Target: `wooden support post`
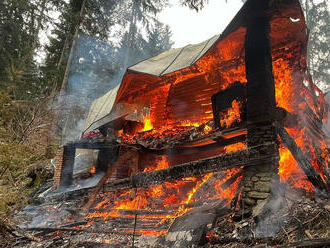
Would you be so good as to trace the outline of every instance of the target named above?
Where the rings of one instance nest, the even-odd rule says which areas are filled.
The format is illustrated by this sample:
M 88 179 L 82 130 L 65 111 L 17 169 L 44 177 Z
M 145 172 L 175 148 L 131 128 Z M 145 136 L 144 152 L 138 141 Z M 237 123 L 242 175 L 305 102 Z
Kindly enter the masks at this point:
M 246 16 L 247 24 L 247 29 L 245 39 L 245 60 L 247 83 L 247 148 L 269 143 L 274 144 L 274 156 L 267 161 L 261 161 L 253 166 L 244 168 L 243 171 L 243 177 L 242 204 L 252 206 L 256 204 L 258 200 L 266 199 L 270 194 L 270 184 L 271 178 L 278 180 L 277 174 L 279 157 L 276 142 L 276 131 L 273 124 L 275 116 L 275 108 L 276 104 L 275 97 L 275 87 L 272 64 L 270 37 L 270 18 L 268 15 L 270 0 L 248 0 Z
M 93 205 L 98 193 L 99 193 L 101 189 L 103 186 L 107 181 L 114 173 L 117 169 L 122 163 L 124 161 L 129 158 L 130 154 L 129 153 L 125 153 L 125 154 L 118 158 L 117 156 L 117 161 L 112 165 L 109 167 L 106 173 L 98 183 L 97 185 L 91 194 L 89 200 L 85 206 L 84 205 L 82 213 L 87 214 L 92 205 Z
M 319 174 L 308 160 L 301 149 L 299 147 L 294 140 L 286 130 L 282 127 L 278 127 L 278 132 L 284 144 L 290 151 L 293 156 L 298 163 L 301 169 L 303 170 L 307 177 L 310 182 L 317 188 L 329 192 L 329 186 L 326 184 L 324 182 Z
M 75 156 L 76 148 L 73 144 L 68 144 L 63 147 L 63 166 L 61 171 L 61 175 L 59 185 L 59 187 L 66 187 L 71 185 L 73 180 L 73 172 Z
M 115 149 L 116 151 L 118 147 L 113 146 L 115 147 L 110 147 L 102 148 L 99 150 L 98 155 L 96 167 L 96 171 L 101 171 L 106 172 L 108 168 L 114 157 L 114 155 L 118 153 L 118 150 L 116 153 Z

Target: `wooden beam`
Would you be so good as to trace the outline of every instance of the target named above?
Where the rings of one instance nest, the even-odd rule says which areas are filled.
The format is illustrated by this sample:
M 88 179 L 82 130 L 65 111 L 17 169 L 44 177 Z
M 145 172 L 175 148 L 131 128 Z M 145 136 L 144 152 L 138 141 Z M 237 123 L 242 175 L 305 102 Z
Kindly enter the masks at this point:
M 246 136 L 244 133 L 243 135 L 239 135 L 231 138 L 226 139 L 224 138 L 219 138 L 216 142 L 202 146 L 190 147 L 176 147 L 169 149 L 160 149 L 162 150 L 154 149 L 149 149 L 144 147 L 140 145 L 137 146 L 142 152 L 159 155 L 165 155 L 186 154 L 190 154 L 203 151 L 211 150 L 216 148 L 223 147 L 240 142 L 242 142 L 246 140 Z
M 97 195 L 102 187 L 106 182 L 122 163 L 124 161 L 130 157 L 130 154 L 128 153 L 123 154 L 125 155 L 120 156 L 114 164 L 109 167 L 106 173 L 98 183 L 90 196 L 89 200 L 85 206 L 83 207 L 82 212 L 84 214 L 86 214 L 94 203 L 95 200 Z
M 191 177 L 206 174 L 212 172 L 216 172 L 228 169 L 241 167 L 242 166 L 249 166 L 262 163 L 264 161 L 275 160 L 279 159 L 277 155 L 273 153 L 273 152 L 277 145 L 274 143 L 268 143 L 268 144 L 252 147 L 251 148 L 227 154 L 224 154 L 219 156 L 191 162 L 165 169 L 146 173 L 139 173 L 129 178 L 122 179 L 107 183 L 104 188 L 105 191 L 110 191 L 120 189 L 147 187 L 154 185 L 160 184 L 164 182 L 178 180 L 187 177 Z
M 301 149 L 287 131 L 282 127 L 278 125 L 277 127 L 278 131 L 279 134 L 285 146 L 288 148 L 300 167 L 304 172 L 310 182 L 317 188 L 321 190 L 325 190 L 329 193 L 329 185 L 325 184 L 321 177 L 312 165 L 308 160 Z

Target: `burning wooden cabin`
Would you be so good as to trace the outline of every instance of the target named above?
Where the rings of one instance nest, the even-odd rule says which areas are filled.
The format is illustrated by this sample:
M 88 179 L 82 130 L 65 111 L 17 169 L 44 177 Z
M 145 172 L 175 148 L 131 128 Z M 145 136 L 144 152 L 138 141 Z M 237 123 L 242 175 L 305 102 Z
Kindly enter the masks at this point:
M 306 63 L 306 50 L 308 34 L 303 14 L 298 0 L 276 2 L 248 0 L 222 34 L 196 45 L 191 45 L 178 49 L 173 49 L 129 67 L 119 86 L 93 102 L 82 139 L 64 146 L 62 159 L 57 160 L 57 170 L 55 174 L 55 186 L 67 186 L 72 183 L 75 148 L 99 150 L 96 171 L 104 171 L 104 176 L 96 187 L 84 209 L 86 213 L 92 208 L 87 218 L 90 222 L 99 217 L 110 221 L 121 218 L 145 219 L 139 227 L 134 226 L 134 232 L 161 234 L 168 232 L 162 225 L 192 209 L 196 205 L 221 199 L 227 199 L 237 211 L 252 209 L 259 203 L 272 197 L 276 192 L 276 184 L 286 181 L 291 187 L 300 188 L 308 192 L 321 191 L 329 193 L 329 162 L 324 153 L 329 141 L 321 127 L 326 120 L 329 110 L 322 93 L 312 82 Z

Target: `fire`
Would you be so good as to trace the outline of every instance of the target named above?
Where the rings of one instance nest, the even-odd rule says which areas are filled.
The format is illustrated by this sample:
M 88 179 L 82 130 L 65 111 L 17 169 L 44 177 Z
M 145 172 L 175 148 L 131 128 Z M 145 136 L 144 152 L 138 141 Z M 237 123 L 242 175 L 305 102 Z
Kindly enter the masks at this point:
M 182 121 L 181 124 L 181 126 L 185 126 L 189 127 L 193 126 L 194 127 L 199 127 L 200 125 L 200 124 L 195 122 L 191 122 L 188 120 L 184 121 Z
M 205 134 L 207 134 L 212 131 L 213 128 L 211 126 L 207 125 L 205 125 L 204 130 L 203 130 Z
M 157 161 L 156 167 L 155 167 L 152 165 L 147 167 L 142 171 L 144 172 L 148 172 L 160 170 L 169 168 L 169 164 L 166 157 L 165 156 L 161 156 L 160 160 Z
M 217 181 L 215 186 L 216 192 L 217 192 L 216 197 L 220 199 L 226 199 L 230 200 L 233 199 L 238 188 L 238 185 L 242 178 L 242 176 L 240 176 L 236 179 L 234 183 L 227 188 L 224 189 L 222 186 L 226 181 L 237 173 L 238 173 L 242 170 L 239 168 L 235 169 L 230 169 L 223 172 L 223 176 L 224 175 L 222 179 Z
M 212 95 L 227 88 L 235 81 L 246 82 L 244 61 L 238 48 L 243 46 L 243 40 L 238 40 L 234 37 L 213 47 L 204 57 L 197 61 L 195 66 L 175 72 L 167 77 L 172 80 L 162 82 L 144 94 L 134 93 L 136 103 L 148 100 L 150 112 L 143 121 L 143 128 L 130 135 L 131 141 L 135 136 L 151 139 L 171 137 L 176 137 L 186 132 L 197 131 L 204 135 L 214 130 L 210 121 L 213 117 L 212 105 L 210 99 Z M 186 178 L 171 182 L 167 182 L 144 189 L 130 190 L 123 191 L 115 197 L 100 202 L 94 209 L 109 209 L 108 212 L 95 212 L 90 214 L 89 218 L 101 217 L 105 219 L 110 218 L 134 218 L 134 214 L 126 213 L 127 210 L 154 210 L 156 205 L 162 209 L 171 209 L 170 214 L 139 214 L 139 219 L 145 220 L 150 219 L 157 220 L 160 225 L 188 212 L 198 200 L 226 199 L 230 200 L 239 197 L 239 185 L 242 178 L 241 168 L 227 170 L 221 173 L 210 173 L 202 176 Z M 309 107 L 317 117 L 321 109 L 309 92 L 307 87 L 300 82 L 304 74 L 301 65 L 291 63 L 291 59 L 294 55 L 294 45 L 283 50 L 276 50 L 273 56 L 273 66 L 277 106 L 283 108 L 292 114 L 302 115 Z M 314 188 L 308 180 L 289 150 L 283 146 L 280 146 L 279 176 L 281 182 L 286 182 L 293 187 L 303 189 L 307 192 L 313 192 Z M 308 132 L 306 128 L 295 127 L 288 131 L 300 148 L 308 155 L 311 162 L 318 172 L 323 174 L 317 161 L 316 150 L 313 143 L 308 137 Z M 229 128 L 236 122 L 242 122 L 241 113 L 242 103 L 234 99 L 230 108 L 220 114 L 220 123 L 223 128 Z M 158 156 L 155 160 L 143 169 L 143 173 L 170 168 L 168 156 Z M 241 142 L 224 147 L 224 153 L 235 152 L 246 148 L 246 143 Z M 329 150 L 321 140 L 322 157 L 328 164 L 329 158 Z M 137 230 L 140 234 L 163 234 L 163 231 Z M 219 59 L 227 61 L 232 59 L 233 63 L 227 65 L 219 63 Z M 117 133 L 121 136 L 127 135 L 121 130 Z M 236 32 L 245 32 L 245 28 Z
M 93 176 L 96 172 L 96 166 L 93 165 L 90 169 L 90 172 Z
M 160 236 L 165 234 L 168 232 L 165 230 L 160 231 L 152 230 L 136 230 L 136 233 L 141 233 L 139 234 L 145 235 Z M 125 232 L 132 233 L 132 230 L 124 230 Z
M 180 204 L 186 204 L 191 203 L 189 202 L 193 199 L 192 198 L 196 192 L 202 185 L 206 183 L 211 176 L 213 176 L 213 173 L 208 173 L 210 174 L 207 174 L 203 176 L 201 181 L 197 183 L 197 185 L 188 193 L 187 198 L 183 203 Z
M 223 113 L 220 113 L 220 125 L 223 127 L 230 127 L 234 122 L 241 121 L 240 112 L 240 108 L 241 110 L 242 103 L 236 100 L 235 99 L 232 103 L 232 107 L 227 110 Z
M 295 102 L 292 100 L 296 98 L 295 94 L 296 94 L 294 85 L 292 75 L 291 76 L 292 71 L 289 67 L 288 61 L 280 59 L 281 60 L 274 61 L 273 63 L 273 67 L 275 82 L 276 94 L 276 98 L 277 106 L 281 107 L 285 109 L 289 112 L 294 112 L 295 110 Z
M 149 116 L 145 118 L 144 121 L 144 126 L 142 130 L 142 132 L 149 131 L 153 129 L 153 127 L 152 122 L 150 116 Z
M 239 142 L 231 145 L 225 146 L 225 148 L 224 148 L 226 152 L 226 153 L 235 152 L 241 150 L 246 149 L 246 144 L 243 142 Z
M 326 165 L 329 169 L 330 157 L 330 147 L 328 147 L 325 141 L 321 141 L 321 148 L 322 152 L 321 156 L 325 162 Z
M 306 180 L 306 177 L 304 173 L 298 165 L 296 161 L 289 150 L 288 149 L 284 147 L 280 147 L 279 152 L 280 152 L 279 171 L 280 181 L 283 182 L 287 182 L 292 186 L 297 188 L 301 188 L 308 192 L 312 192 L 314 191 L 314 187 L 313 186 L 310 182 Z
M 119 137 L 123 136 L 123 129 L 122 129 L 118 131 L 118 135 Z

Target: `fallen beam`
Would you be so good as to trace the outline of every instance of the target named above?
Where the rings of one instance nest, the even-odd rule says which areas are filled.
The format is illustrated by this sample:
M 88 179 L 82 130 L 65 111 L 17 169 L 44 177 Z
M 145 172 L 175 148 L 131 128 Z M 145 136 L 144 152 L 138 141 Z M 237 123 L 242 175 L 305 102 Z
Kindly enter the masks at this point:
M 96 149 L 96 150 L 100 149 L 109 148 L 113 148 L 120 145 L 116 142 L 98 141 L 80 141 L 72 143 L 75 147 L 77 149 Z
M 192 154 L 198 152 L 206 151 L 233 144 L 240 142 L 242 142 L 246 140 L 246 136 L 244 133 L 243 135 L 239 135 L 231 138 L 226 139 L 220 137 L 216 142 L 202 146 L 190 147 L 183 147 L 185 146 L 180 147 L 176 147 L 168 149 L 159 149 L 161 150 L 145 148 L 141 145 L 136 146 L 140 149 L 140 151 L 151 154 L 161 155 L 165 155 L 186 154 Z
M 290 135 L 285 129 L 285 128 L 278 126 L 277 128 L 280 136 L 284 144 L 290 151 L 293 156 L 311 183 L 317 188 L 321 190 L 325 190 L 329 193 L 329 186 L 325 184 L 321 177 L 317 172 L 310 162 L 308 160 L 301 149 Z
M 43 235 L 47 234 L 48 233 L 56 232 L 60 231 L 65 232 L 70 232 L 81 233 L 79 232 L 86 233 L 93 233 L 112 234 L 116 234 L 124 236 L 131 236 L 132 234 L 125 232 L 120 232 L 111 230 L 101 229 L 84 229 L 68 228 L 64 228 L 58 227 L 60 228 L 52 227 L 42 227 L 38 228 L 29 228 L 24 230 L 29 231 L 38 231 L 43 233 Z M 135 234 L 133 235 L 140 236 L 141 236 L 141 234 Z
M 145 215 L 147 219 L 148 217 L 146 216 L 153 215 L 164 215 L 165 218 L 165 216 L 170 214 L 170 211 L 166 210 L 155 210 L 137 209 L 133 210 L 121 209 L 112 209 L 114 208 L 108 209 L 104 209 L 100 208 L 102 209 L 91 209 L 89 212 L 90 214 L 95 213 L 104 213 L 116 211 L 117 212 L 122 216 L 125 215 L 134 215 L 136 214 L 141 215 Z
M 255 164 L 259 164 L 270 159 L 278 159 L 278 156 L 273 152 L 276 147 L 275 143 L 268 143 L 270 144 L 261 145 L 231 153 L 226 154 L 219 156 L 191 162 L 166 169 L 145 173 L 139 173 L 131 177 L 110 182 L 105 184 L 104 191 L 110 191 L 120 189 L 134 188 L 147 187 L 160 184 L 164 182 L 178 180 L 187 177 L 191 177 L 224 170 L 244 166 L 250 166 Z
M 123 156 L 119 157 L 115 163 L 109 167 L 106 173 L 98 183 L 94 189 L 92 194 L 90 196 L 89 200 L 82 210 L 82 213 L 86 214 L 94 203 L 95 199 L 96 199 L 97 195 L 104 184 L 113 173 L 115 172 L 122 162 L 129 158 L 130 154 L 129 153 L 125 153 Z

